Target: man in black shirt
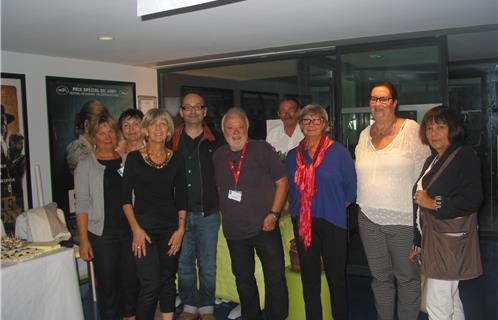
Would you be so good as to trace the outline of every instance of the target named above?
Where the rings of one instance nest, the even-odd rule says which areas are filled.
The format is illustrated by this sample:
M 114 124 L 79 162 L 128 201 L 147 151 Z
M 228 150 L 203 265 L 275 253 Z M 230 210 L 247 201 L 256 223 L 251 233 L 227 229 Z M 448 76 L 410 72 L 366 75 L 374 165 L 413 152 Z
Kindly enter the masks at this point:
M 223 216 L 223 231 L 226 238 L 241 305 L 242 318 L 252 320 L 261 319 L 259 293 L 254 274 L 255 267 L 254 252 L 257 253 L 263 267 L 265 283 L 265 309 L 268 320 L 285 320 L 288 314 L 288 295 L 284 271 L 284 255 L 278 221 L 282 207 L 287 197 L 288 183 L 285 166 L 271 145 L 261 140 L 253 140 L 248 138 L 249 121 L 244 111 L 238 108 L 231 108 L 223 117 L 222 126 L 227 146 L 218 148 L 213 157 L 216 181 L 218 186 L 220 206 Z
M 179 112 L 185 123 L 177 127 L 171 141 L 173 151 L 178 152 L 184 157 L 188 199 L 188 210 L 186 228 L 179 263 L 179 292 L 184 308 L 178 320 L 192 320 L 197 319 L 208 320 L 215 319 L 213 315 L 214 309 L 216 274 L 216 252 L 220 219 L 219 220 L 218 198 L 214 176 L 214 170 L 212 160 L 212 154 L 223 142 L 222 137 L 216 137 L 204 122 L 207 111 L 204 100 L 199 94 L 189 93 L 183 97 L 182 104 Z M 199 277 L 197 276 L 196 263 L 199 269 Z M 197 278 L 199 278 L 200 284 L 197 289 Z

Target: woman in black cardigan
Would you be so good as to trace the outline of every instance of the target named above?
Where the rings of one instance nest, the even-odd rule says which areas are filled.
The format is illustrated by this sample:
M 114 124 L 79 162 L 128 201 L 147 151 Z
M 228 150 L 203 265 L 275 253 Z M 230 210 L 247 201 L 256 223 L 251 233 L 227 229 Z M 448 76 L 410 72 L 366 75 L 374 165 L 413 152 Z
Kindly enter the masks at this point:
M 458 285 L 459 281 L 474 278 L 482 274 L 482 269 L 479 251 L 477 225 L 477 211 L 482 201 L 480 162 L 472 148 L 463 144 L 463 127 L 457 115 L 449 108 L 442 106 L 429 110 L 425 115 L 420 128 L 420 136 L 423 143 L 430 145 L 434 152 L 427 160 L 422 170 L 421 175 L 414 189 L 414 218 L 415 246 L 421 254 L 422 270 L 426 276 L 427 311 L 430 319 L 464 319 L 463 305 L 459 297 Z

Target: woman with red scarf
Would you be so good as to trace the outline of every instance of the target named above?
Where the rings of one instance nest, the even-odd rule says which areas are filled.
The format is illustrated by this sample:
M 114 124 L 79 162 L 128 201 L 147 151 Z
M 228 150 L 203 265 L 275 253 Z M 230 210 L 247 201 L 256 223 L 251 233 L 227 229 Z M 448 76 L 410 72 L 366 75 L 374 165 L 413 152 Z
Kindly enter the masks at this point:
M 330 139 L 326 133 L 329 129 L 327 112 L 322 106 L 311 104 L 302 109 L 298 118 L 300 126 L 305 138 L 300 142 L 299 146 L 289 152 L 286 159 L 292 200 L 291 211 L 295 237 L 299 256 L 304 299 L 307 319 L 322 319 L 322 310 L 320 294 L 321 290 L 321 257 L 330 290 L 333 319 L 339 320 L 348 318 L 347 305 L 346 277 L 347 237 L 347 226 L 346 207 L 356 199 L 356 175 L 353 161 L 349 152 L 343 145 Z

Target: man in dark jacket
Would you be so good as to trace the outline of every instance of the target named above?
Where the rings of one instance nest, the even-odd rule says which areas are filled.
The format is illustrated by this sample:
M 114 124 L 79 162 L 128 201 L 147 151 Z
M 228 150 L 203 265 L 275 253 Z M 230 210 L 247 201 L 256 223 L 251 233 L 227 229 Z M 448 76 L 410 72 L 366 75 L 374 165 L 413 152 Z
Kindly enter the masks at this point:
M 183 97 L 179 113 L 185 123 L 176 128 L 171 142 L 173 151 L 181 153 L 185 160 L 185 171 L 187 179 L 188 205 L 188 210 L 186 226 L 179 263 L 179 293 L 184 306 L 183 312 L 178 319 L 183 320 L 199 319 L 206 320 L 215 319 L 213 315 L 214 311 L 216 272 L 216 252 L 220 220 L 219 215 L 217 190 L 214 175 L 212 156 L 214 152 L 223 142 L 223 137 L 215 136 L 204 121 L 207 111 L 204 100 L 199 94 L 189 93 Z M 196 263 L 199 270 L 199 278 L 197 276 Z M 200 282 L 199 289 L 197 285 L 197 277 Z

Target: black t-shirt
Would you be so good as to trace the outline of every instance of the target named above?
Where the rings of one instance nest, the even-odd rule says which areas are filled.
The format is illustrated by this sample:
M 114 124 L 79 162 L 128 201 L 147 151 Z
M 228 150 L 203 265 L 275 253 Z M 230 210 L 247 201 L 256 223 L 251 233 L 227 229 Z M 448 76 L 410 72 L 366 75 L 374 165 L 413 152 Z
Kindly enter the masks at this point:
M 228 146 L 219 147 L 213 157 L 215 169 L 215 175 L 218 188 L 220 208 L 223 216 L 222 222 L 224 234 L 227 239 L 245 239 L 253 236 L 261 232 L 264 219 L 270 211 L 274 198 L 276 181 L 286 176 L 286 169 L 273 147 L 264 141 L 260 140 L 249 140 L 248 146 L 236 189 L 242 193 L 242 198 L 240 202 L 228 198 L 228 190 L 235 190 L 235 180 L 228 163 L 230 157 L 237 169 L 240 153 L 229 151 Z
M 168 229 L 172 227 L 178 228 L 178 210 L 186 210 L 186 196 L 185 179 L 184 162 L 183 158 L 175 153 L 164 167 L 158 169 L 147 164 L 139 151 L 133 151 L 127 156 L 123 178 L 123 204 L 132 204 L 133 192 L 135 196 L 134 203 L 134 211 L 137 220 L 140 226 L 145 229 Z
M 104 209 L 105 215 L 103 235 L 117 235 L 130 232 L 130 228 L 122 209 L 120 198 L 122 190 L 122 178 L 118 171 L 121 167 L 122 159 L 107 160 L 98 160 L 99 163 L 105 166 L 103 185 L 104 183 Z

